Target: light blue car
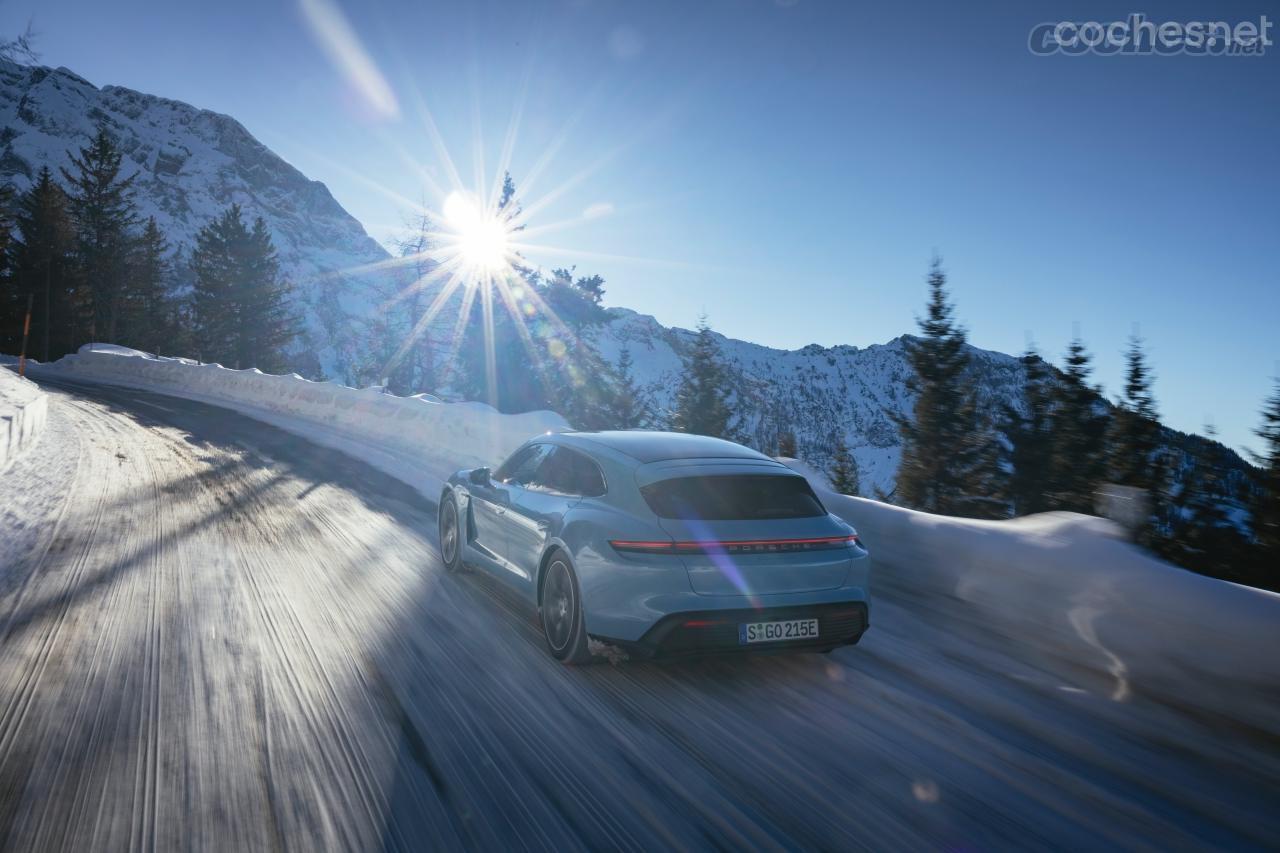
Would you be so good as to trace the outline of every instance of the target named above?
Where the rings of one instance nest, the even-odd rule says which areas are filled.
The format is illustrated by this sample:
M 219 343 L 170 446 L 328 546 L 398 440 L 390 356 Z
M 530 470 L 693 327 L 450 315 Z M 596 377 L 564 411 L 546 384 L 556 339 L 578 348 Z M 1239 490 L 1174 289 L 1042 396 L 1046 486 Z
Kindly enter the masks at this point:
M 441 557 L 451 571 L 474 566 L 509 584 L 537 608 L 551 655 L 568 665 L 588 662 L 606 643 L 641 658 L 744 651 L 825 650 L 857 642 L 868 627 L 868 555 L 850 525 L 828 513 L 803 477 L 760 453 L 729 441 L 680 433 L 617 431 L 549 434 L 528 441 L 492 473 L 488 467 L 459 471 L 448 480 L 439 503 Z

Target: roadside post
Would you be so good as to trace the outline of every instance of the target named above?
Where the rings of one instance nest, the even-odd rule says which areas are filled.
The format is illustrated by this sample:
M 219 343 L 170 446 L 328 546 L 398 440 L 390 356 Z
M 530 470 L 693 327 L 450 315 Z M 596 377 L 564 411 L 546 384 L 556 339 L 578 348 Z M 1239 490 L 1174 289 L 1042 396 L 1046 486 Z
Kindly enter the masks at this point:
M 29 335 L 34 293 L 29 293 L 28 298 L 23 329 L 23 338 L 20 353 L 19 372 L 19 376 L 23 377 L 25 373 L 25 356 Z

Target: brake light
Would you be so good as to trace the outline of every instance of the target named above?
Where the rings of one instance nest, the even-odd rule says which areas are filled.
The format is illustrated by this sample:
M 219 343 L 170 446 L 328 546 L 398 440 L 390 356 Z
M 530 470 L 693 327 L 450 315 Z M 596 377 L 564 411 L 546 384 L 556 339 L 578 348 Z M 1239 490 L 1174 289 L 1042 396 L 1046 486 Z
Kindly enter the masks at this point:
M 726 553 L 730 554 L 779 553 L 838 549 L 861 543 L 856 534 L 843 536 L 789 539 L 690 541 L 655 541 L 611 540 L 610 544 L 616 551 L 638 553 Z
M 674 552 L 675 543 L 671 541 L 645 541 L 611 540 L 610 544 L 616 550 L 622 552 L 649 553 L 670 553 Z

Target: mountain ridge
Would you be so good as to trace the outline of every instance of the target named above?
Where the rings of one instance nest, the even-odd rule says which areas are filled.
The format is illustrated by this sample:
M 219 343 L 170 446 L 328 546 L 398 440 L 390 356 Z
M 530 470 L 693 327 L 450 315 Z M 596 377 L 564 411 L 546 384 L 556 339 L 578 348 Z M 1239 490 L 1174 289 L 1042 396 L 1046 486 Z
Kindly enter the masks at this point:
M 142 217 L 155 215 L 177 258 L 192 245 L 200 227 L 234 201 L 251 217 L 262 216 L 270 229 L 284 272 L 293 283 L 305 328 L 295 356 L 295 369 L 307 375 L 356 382 L 369 342 L 367 325 L 376 305 L 374 283 L 387 274 L 378 269 L 391 257 L 333 197 L 323 182 L 312 180 L 259 141 L 235 117 L 116 85 L 97 86 L 68 68 L 22 65 L 0 59 L 0 177 L 24 191 L 42 165 L 56 174 L 102 125 L 115 135 L 124 154 L 123 172 L 135 177 L 135 197 Z M 775 448 L 780 431 L 794 431 L 800 456 L 819 466 L 828 462 L 837 439 L 843 437 L 860 465 L 862 493 L 891 495 L 902 450 L 895 417 L 910 414 L 915 397 L 907 386 L 906 334 L 869 346 L 809 344 L 790 351 L 716 334 L 728 368 L 741 437 L 761 448 Z M 682 357 L 695 333 L 627 308 L 613 307 L 588 337 L 604 358 L 615 363 L 623 346 L 631 348 L 635 375 L 661 414 L 670 410 L 683 366 Z M 1022 407 L 1022 367 L 1016 356 L 970 346 L 970 377 L 989 412 L 1005 405 Z M 1217 443 L 1241 471 L 1247 464 L 1232 450 Z
M 267 222 L 284 273 L 294 284 L 305 330 L 297 352 L 302 371 L 338 375 L 349 372 L 346 352 L 359 334 L 358 316 L 368 308 L 361 296 L 362 271 L 391 257 L 338 202 L 322 182 L 313 181 L 258 140 L 235 117 L 116 85 L 97 86 L 66 67 L 27 66 L 0 60 L 0 179 L 10 180 L 19 192 L 27 189 L 43 165 L 57 175 L 102 126 L 115 137 L 123 154 L 121 174 L 134 177 L 134 197 L 141 217 L 155 216 L 175 258 L 190 250 L 201 227 L 232 203 L 240 204 L 248 220 L 260 216 Z

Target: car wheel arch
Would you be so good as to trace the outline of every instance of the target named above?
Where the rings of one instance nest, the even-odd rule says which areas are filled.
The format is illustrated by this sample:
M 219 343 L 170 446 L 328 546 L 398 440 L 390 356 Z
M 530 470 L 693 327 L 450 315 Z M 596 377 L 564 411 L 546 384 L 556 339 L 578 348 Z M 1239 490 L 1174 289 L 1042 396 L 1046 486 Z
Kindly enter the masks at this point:
M 474 527 L 471 515 L 471 504 L 468 494 L 450 484 L 443 487 L 437 510 L 438 515 L 446 499 L 453 498 L 458 512 L 458 519 L 463 546 L 470 544 L 471 539 L 470 532 Z
M 535 605 L 541 607 L 542 592 L 547 569 L 553 556 L 559 552 L 564 553 L 571 570 L 576 572 L 572 556 L 564 543 L 557 540 L 552 540 L 547 543 L 538 564 L 534 587 L 535 593 Z

